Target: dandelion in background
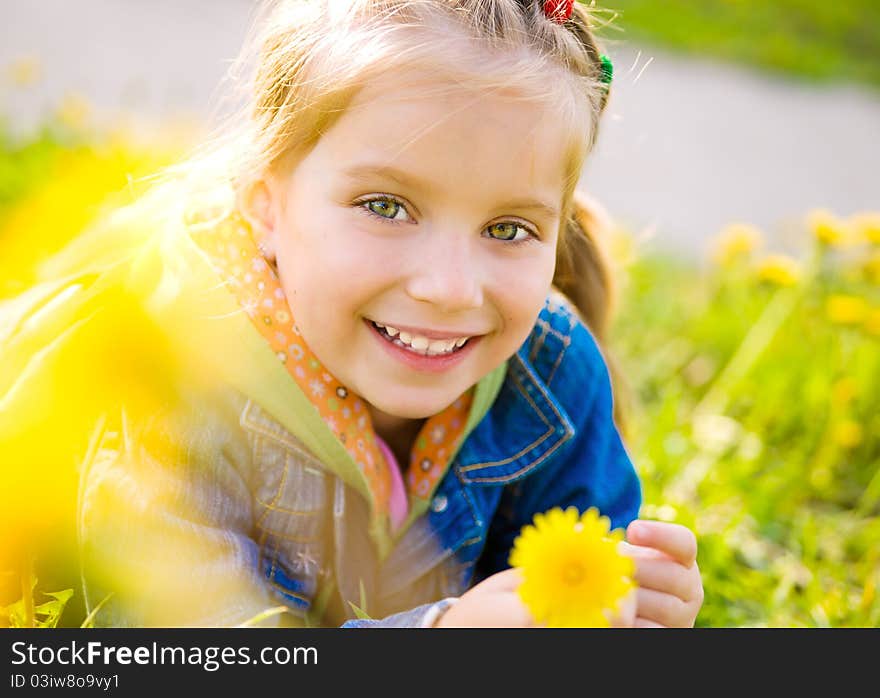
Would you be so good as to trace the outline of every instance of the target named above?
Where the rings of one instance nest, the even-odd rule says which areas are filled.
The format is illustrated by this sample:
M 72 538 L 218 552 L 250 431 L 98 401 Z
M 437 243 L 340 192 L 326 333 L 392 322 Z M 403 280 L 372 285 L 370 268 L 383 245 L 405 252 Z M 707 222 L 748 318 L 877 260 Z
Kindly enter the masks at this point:
M 9 65 L 7 70 L 8 78 L 15 86 L 24 88 L 35 84 L 41 79 L 42 73 L 42 66 L 40 60 L 34 56 L 24 56 L 19 58 Z
M 865 212 L 853 215 L 849 220 L 849 225 L 854 232 L 854 236 L 859 240 L 876 245 L 880 245 L 880 212 Z
M 756 276 L 759 281 L 778 286 L 793 286 L 797 283 L 801 276 L 800 266 L 797 261 L 790 257 L 780 254 L 774 254 L 767 256 L 758 263 L 756 270 Z
M 68 93 L 62 100 L 56 111 L 56 116 L 60 123 L 69 128 L 76 131 L 81 130 L 87 126 L 92 114 L 92 108 L 89 102 L 81 95 L 74 93 Z
M 856 421 L 849 419 L 845 419 L 835 424 L 832 430 L 832 438 L 836 444 L 845 449 L 852 449 L 860 445 L 863 439 L 863 431 L 861 425 Z
M 865 331 L 869 334 L 880 338 L 880 308 L 873 308 L 867 312 L 863 325 Z
M 555 508 L 545 513 L 535 514 L 534 525 L 525 525 L 515 541 L 509 560 L 512 566 L 522 570 L 523 581 L 517 592 L 537 622 L 552 627 L 608 627 L 615 612 L 619 610 L 622 600 L 635 588 L 633 560 L 619 552 L 618 545 L 623 540 L 623 531 L 619 529 L 609 532 L 610 520 L 592 507 L 579 517 L 576 507 Z
M 807 224 L 815 239 L 822 245 L 836 247 L 849 243 L 851 236 L 847 222 L 838 218 L 826 209 L 814 209 L 807 214 Z
M 858 385 L 855 380 L 850 377 L 846 376 L 834 383 L 831 389 L 832 404 L 841 408 L 848 406 L 857 396 L 858 392 Z
M 756 250 L 763 245 L 763 236 L 760 230 L 754 226 L 742 223 L 737 223 L 726 226 L 715 239 L 713 246 L 712 257 L 716 264 L 723 267 L 729 267 L 741 259 L 747 258 Z
M 876 285 L 880 285 L 880 250 L 867 257 L 862 264 L 862 272 L 868 281 Z
M 865 300 L 857 296 L 839 294 L 835 294 L 828 297 L 826 301 L 826 315 L 830 322 L 840 325 L 857 325 L 862 323 L 865 319 L 869 309 Z

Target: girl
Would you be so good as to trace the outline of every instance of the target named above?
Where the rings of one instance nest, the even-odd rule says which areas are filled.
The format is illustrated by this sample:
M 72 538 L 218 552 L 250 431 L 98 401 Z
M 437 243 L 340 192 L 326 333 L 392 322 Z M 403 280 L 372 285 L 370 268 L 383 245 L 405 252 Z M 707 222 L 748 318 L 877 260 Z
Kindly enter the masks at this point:
M 91 348 L 103 332 L 128 339 L 107 365 L 125 365 L 123 397 L 102 383 L 97 422 L 81 472 L 77 522 L 86 602 L 98 625 L 160 625 L 527 626 L 535 624 L 515 592 L 519 579 L 507 562 L 513 539 L 534 514 L 556 506 L 597 507 L 617 527 L 628 526 L 626 551 L 636 559 L 639 589 L 618 625 L 692 626 L 702 599 L 694 535 L 682 526 L 639 520 L 640 486 L 615 424 L 610 378 L 599 346 L 608 302 L 607 275 L 591 233 L 595 221 L 574 190 L 607 98 L 611 65 L 600 56 L 587 10 L 569 0 L 291 0 L 276 3 L 259 19 L 249 106 L 237 132 L 179 168 L 175 177 L 103 230 L 79 242 L 48 270 L 60 283 L 67 318 L 83 318 Z

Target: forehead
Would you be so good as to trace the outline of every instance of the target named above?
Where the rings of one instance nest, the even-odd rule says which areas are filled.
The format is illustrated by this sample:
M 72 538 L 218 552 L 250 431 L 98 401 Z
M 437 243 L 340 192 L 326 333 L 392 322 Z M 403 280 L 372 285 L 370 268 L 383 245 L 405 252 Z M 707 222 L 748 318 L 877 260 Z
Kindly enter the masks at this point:
M 416 69 L 386 72 L 367 82 L 351 101 L 343 114 L 318 141 L 315 154 L 325 157 L 345 169 L 361 166 L 367 162 L 417 173 L 426 181 L 436 182 L 450 178 L 486 189 L 511 179 L 534 186 L 558 187 L 566 176 L 565 169 L 571 146 L 571 132 L 564 125 L 557 102 L 518 88 L 476 89 L 442 73 Z

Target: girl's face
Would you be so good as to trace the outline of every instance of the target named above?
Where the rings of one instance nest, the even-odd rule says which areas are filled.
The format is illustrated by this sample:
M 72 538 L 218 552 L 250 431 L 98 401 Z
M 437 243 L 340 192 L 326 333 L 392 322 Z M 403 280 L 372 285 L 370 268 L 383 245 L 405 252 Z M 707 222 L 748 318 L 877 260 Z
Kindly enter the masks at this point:
M 421 419 L 440 411 L 517 350 L 531 330 L 552 282 L 563 189 L 566 140 L 548 110 L 511 95 L 478 93 L 423 76 L 418 85 L 389 73 L 369 84 L 310 151 L 289 172 L 267 181 L 267 242 L 275 254 L 281 281 L 298 327 L 309 347 L 335 377 L 386 416 Z M 444 88 L 441 98 L 422 93 L 431 86 Z

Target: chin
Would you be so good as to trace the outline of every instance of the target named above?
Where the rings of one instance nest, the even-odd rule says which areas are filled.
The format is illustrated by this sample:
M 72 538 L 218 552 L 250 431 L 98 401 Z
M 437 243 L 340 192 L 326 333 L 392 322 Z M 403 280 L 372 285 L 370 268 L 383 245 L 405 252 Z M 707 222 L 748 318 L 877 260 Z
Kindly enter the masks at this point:
M 416 392 L 411 395 L 393 397 L 389 399 L 387 393 L 377 400 L 368 400 L 373 407 L 390 416 L 405 419 L 426 419 L 442 411 L 451 404 L 459 397 L 458 393 L 454 395 L 434 395 L 428 396 Z

